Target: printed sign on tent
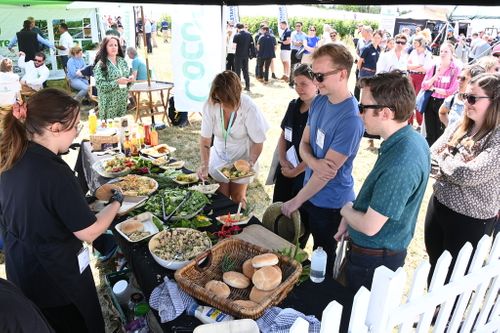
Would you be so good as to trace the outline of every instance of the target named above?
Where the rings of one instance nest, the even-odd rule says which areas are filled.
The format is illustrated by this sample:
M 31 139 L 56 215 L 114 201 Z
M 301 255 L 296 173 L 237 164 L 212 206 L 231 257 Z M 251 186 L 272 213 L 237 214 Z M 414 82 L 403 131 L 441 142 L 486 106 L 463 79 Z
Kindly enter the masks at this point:
M 187 6 L 181 5 L 172 19 L 172 58 L 175 89 L 175 103 L 177 111 L 196 112 L 201 112 L 203 105 L 208 97 L 211 82 L 216 74 L 223 69 L 221 41 L 222 37 L 220 6 Z

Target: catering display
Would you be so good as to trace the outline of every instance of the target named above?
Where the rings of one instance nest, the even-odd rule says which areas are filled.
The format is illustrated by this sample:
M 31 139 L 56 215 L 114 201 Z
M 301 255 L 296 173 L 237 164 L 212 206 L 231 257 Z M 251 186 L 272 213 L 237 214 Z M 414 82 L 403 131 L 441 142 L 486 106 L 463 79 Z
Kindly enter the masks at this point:
M 219 242 L 208 251 L 175 272 L 175 278 L 179 285 L 186 293 L 224 312 L 240 318 L 250 318 L 255 319 L 261 316 L 268 307 L 278 304 L 293 288 L 300 276 L 302 269 L 301 265 L 296 261 L 278 254 L 271 253 L 266 249 L 235 238 L 231 238 Z M 214 287 L 217 282 L 212 282 L 206 287 L 211 280 L 223 282 L 230 288 L 230 294 L 226 297 L 223 285 L 219 283 Z M 198 266 L 200 261 L 206 257 L 210 258 L 202 270 Z M 230 271 L 223 271 L 228 268 L 227 261 L 234 262 Z M 249 259 L 254 270 L 249 270 L 248 263 L 244 266 Z
M 159 232 L 159 226 L 161 229 L 161 222 L 159 219 L 149 212 L 145 212 L 138 215 L 128 219 L 116 225 L 115 228 L 127 241 L 132 242 L 138 242 L 148 238 Z
M 191 260 L 211 247 L 212 243 L 210 239 L 206 233 L 196 230 L 188 228 L 174 228 L 161 231 L 150 240 L 148 246 L 151 254 L 157 263 L 166 268 L 176 270 L 186 265 Z

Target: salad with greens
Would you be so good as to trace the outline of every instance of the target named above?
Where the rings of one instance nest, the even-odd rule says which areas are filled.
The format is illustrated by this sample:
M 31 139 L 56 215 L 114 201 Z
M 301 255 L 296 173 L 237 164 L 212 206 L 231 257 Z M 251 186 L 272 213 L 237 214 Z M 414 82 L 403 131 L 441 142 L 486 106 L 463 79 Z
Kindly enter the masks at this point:
M 176 188 L 167 188 L 158 191 L 157 193 L 149 198 L 144 207 L 146 211 L 148 211 L 158 216 L 162 216 L 162 198 L 163 196 L 165 207 L 165 214 L 168 215 L 178 206 L 190 191 L 186 189 Z M 189 198 L 174 215 L 176 219 L 189 219 L 198 213 L 207 204 L 211 202 L 206 195 L 199 192 L 194 191 Z

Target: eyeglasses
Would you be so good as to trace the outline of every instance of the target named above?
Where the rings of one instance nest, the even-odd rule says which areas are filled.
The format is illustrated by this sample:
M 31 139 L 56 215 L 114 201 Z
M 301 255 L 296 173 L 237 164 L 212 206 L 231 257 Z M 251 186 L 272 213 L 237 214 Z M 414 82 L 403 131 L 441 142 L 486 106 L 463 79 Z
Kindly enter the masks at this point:
M 358 106 L 360 114 L 363 114 L 365 111 L 365 109 L 381 109 L 387 107 L 389 108 L 389 106 L 383 105 L 373 104 L 375 105 L 365 105 L 361 103 L 359 103 Z
M 406 44 L 406 41 L 396 41 L 395 43 L 397 44 L 404 45 Z
M 477 101 L 478 99 L 482 99 L 486 98 L 487 99 L 491 99 L 491 97 L 485 96 L 477 96 L 465 93 L 463 93 L 460 95 L 462 99 L 466 100 L 469 105 L 474 105 Z
M 467 79 L 467 77 L 463 76 L 458 76 L 457 79 L 458 81 L 465 82 Z
M 336 37 L 338 35 L 334 33 L 333 33 L 329 35 L 332 37 Z
M 326 76 L 334 75 L 341 71 L 342 69 L 343 68 L 338 68 L 329 72 L 323 73 L 315 73 L 311 71 L 310 73 L 313 79 L 315 79 L 320 83 L 324 81 Z
M 495 57 L 498 58 L 500 57 L 500 53 L 497 53 L 492 55 Z
M 309 31 L 317 31 L 314 29 L 309 29 Z

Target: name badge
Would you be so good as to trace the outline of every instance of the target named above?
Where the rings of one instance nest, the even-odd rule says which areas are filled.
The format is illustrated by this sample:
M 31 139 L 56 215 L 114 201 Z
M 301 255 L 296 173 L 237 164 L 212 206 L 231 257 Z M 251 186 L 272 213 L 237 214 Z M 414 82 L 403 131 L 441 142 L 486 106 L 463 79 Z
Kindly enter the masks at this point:
M 317 131 L 316 140 L 316 144 L 321 148 L 319 149 L 323 149 L 325 136 L 324 132 L 320 129 L 318 129 Z
M 89 266 L 90 260 L 90 256 L 89 249 L 87 246 L 83 246 L 81 250 L 79 252 L 77 256 L 79 266 L 80 274 Z
M 289 142 L 292 142 L 292 128 L 290 127 L 285 127 L 284 136 L 285 140 Z
M 450 83 L 450 78 L 449 76 L 445 76 L 441 78 L 441 82 L 444 83 Z

